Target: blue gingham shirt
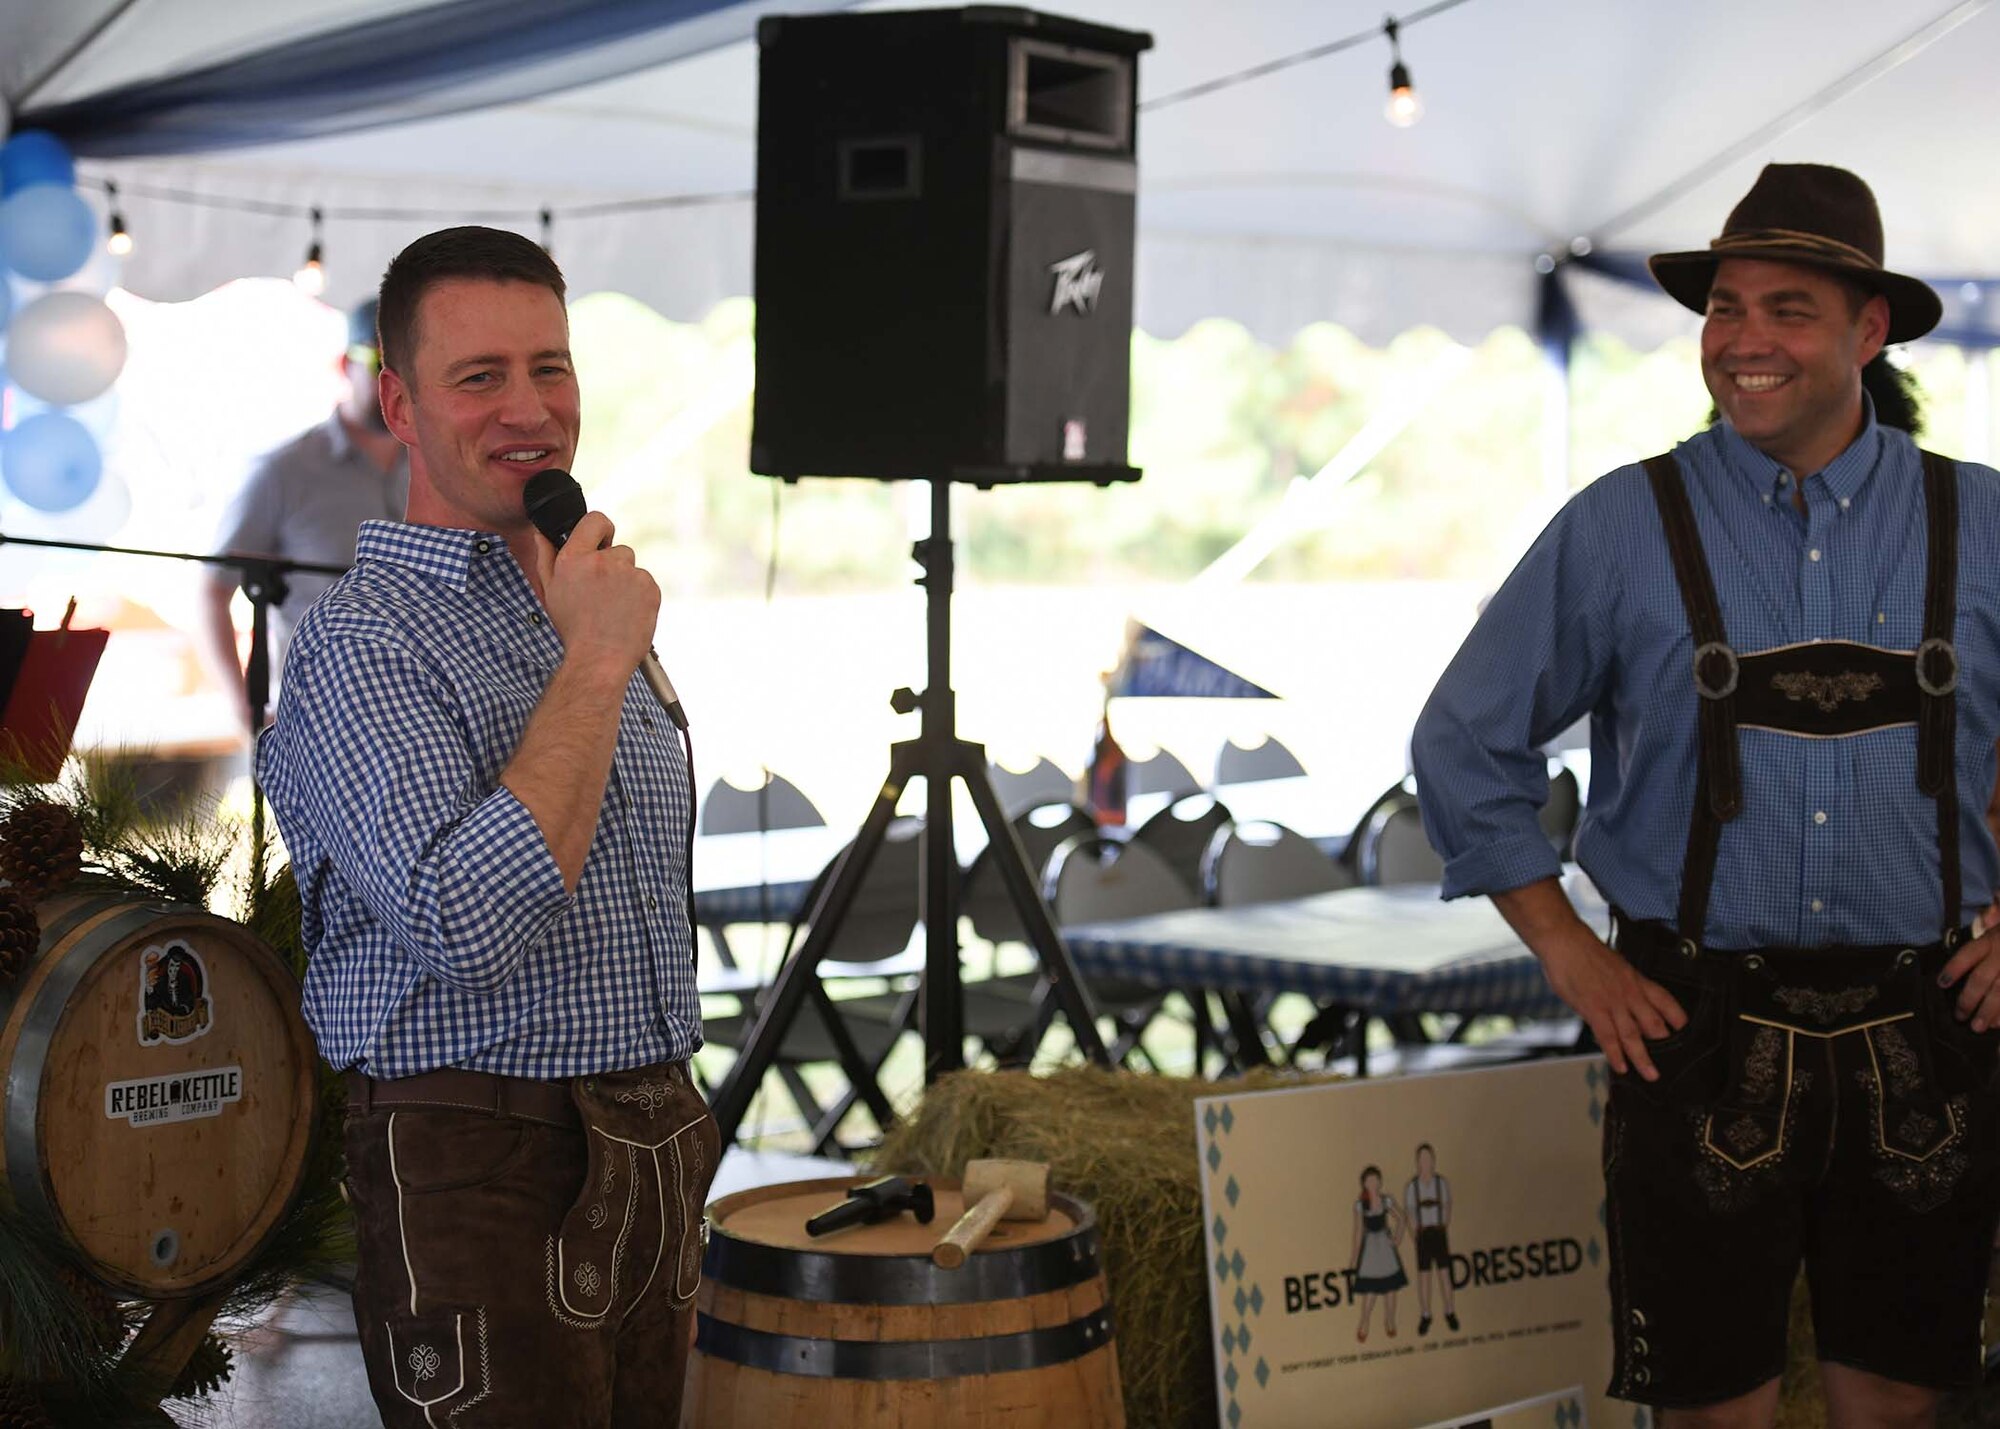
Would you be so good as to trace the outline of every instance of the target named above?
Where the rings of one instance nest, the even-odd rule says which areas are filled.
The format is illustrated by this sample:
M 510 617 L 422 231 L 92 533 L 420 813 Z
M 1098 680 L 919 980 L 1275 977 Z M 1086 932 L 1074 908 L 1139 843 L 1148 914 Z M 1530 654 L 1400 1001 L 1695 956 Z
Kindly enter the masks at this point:
M 297 631 L 275 723 L 259 740 L 256 767 L 297 873 L 309 961 L 303 1009 L 326 1060 L 390 1079 L 450 1066 L 547 1080 L 689 1057 L 702 1040 L 685 895 L 690 776 L 677 735 L 639 675 L 629 683 L 602 812 L 576 893 L 566 893 L 556 862 L 529 811 L 498 781 L 563 654 L 563 644 L 502 537 L 492 534 L 371 520 L 360 528 L 356 566 L 310 609 Z
M 1539 746 L 1586 713 L 1591 716 L 1591 782 L 1576 857 L 1608 899 L 1634 917 L 1674 923 L 1696 782 L 1697 720 L 1691 633 L 1644 468 L 1633 464 L 1604 476 L 1566 504 L 1496 594 L 1438 684 L 1416 727 L 1413 753 L 1426 831 L 1445 860 L 1444 897 L 1504 892 L 1558 873 L 1558 860 L 1535 820 L 1548 786 Z M 1743 810 L 1723 827 L 1704 942 L 1722 949 L 1934 941 L 1944 925 L 1935 802 L 1918 789 L 1913 725 L 1841 738 L 1814 739 L 1740 728 Z M 1806 478 L 1807 513 L 1796 511 L 1788 473 L 1722 422 L 1675 448 L 1733 647 L 1744 654 L 1793 643 L 1836 639 L 1913 652 L 1922 638 L 1927 543 L 1921 459 L 1907 434 L 1877 425 L 1870 404 L 1863 432 L 1832 463 Z M 1961 660 L 1956 743 L 1964 906 L 1950 920 L 1964 922 L 1991 899 L 1998 859 L 1983 814 L 1995 782 L 1995 741 L 2000 728 L 2000 473 L 1961 462 L 1956 642 Z

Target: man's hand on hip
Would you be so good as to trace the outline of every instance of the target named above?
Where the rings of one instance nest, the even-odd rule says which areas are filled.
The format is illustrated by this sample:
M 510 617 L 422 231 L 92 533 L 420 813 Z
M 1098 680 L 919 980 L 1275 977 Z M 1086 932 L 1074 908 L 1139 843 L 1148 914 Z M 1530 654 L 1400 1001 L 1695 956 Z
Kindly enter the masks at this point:
M 1993 927 L 1989 916 L 1986 931 L 1966 944 L 1949 959 L 1939 974 L 1939 986 L 1948 989 L 1957 986 L 1956 1010 L 1960 1020 L 1968 1020 L 1972 1031 L 1981 1033 L 2000 1025 L 2000 930 Z
M 1647 1081 L 1659 1078 L 1645 1043 L 1663 1038 L 1687 1025 L 1687 1014 L 1668 989 L 1640 974 L 1620 955 L 1585 929 L 1582 937 L 1561 938 L 1542 953 L 1543 967 L 1556 994 L 1589 1025 L 1614 1072 L 1634 1070 Z

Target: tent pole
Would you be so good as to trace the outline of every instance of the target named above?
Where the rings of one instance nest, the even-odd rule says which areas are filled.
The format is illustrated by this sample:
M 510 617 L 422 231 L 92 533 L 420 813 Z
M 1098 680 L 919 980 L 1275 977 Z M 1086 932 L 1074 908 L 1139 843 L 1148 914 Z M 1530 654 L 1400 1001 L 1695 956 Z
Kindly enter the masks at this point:
M 1192 579 L 1197 587 L 1238 583 L 1289 537 L 1324 525 L 1333 499 L 1403 432 L 1444 384 L 1459 372 L 1472 356 L 1471 349 L 1455 341 L 1419 372 L 1403 381 L 1376 409 L 1362 428 L 1311 477 L 1293 479 L 1277 506 L 1258 520 L 1238 541 Z

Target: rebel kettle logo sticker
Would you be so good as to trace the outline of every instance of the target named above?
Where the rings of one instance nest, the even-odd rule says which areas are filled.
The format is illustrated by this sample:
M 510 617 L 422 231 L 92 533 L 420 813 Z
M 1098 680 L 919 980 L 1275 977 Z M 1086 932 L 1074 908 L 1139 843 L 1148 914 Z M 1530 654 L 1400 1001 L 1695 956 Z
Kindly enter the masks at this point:
M 1051 315 L 1059 314 L 1067 307 L 1082 315 L 1088 315 L 1094 309 L 1103 281 L 1103 271 L 1095 266 L 1095 250 L 1085 250 L 1050 265 L 1049 270 L 1055 277 L 1050 309 Z
M 199 955 L 185 943 L 177 941 L 161 947 L 146 948 L 141 959 L 138 1034 L 141 1045 L 185 1043 L 203 1035 L 211 1029 L 212 1015 L 207 973 Z

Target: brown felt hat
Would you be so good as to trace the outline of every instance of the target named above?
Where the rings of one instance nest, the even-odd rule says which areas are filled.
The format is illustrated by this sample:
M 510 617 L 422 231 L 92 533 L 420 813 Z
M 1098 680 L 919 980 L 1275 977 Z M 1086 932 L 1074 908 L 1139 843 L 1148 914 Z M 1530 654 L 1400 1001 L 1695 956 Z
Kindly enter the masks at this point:
M 1939 322 L 1943 309 L 1938 295 L 1921 280 L 1883 268 L 1883 231 L 1878 207 L 1871 190 L 1859 176 L 1838 167 L 1813 164 L 1769 164 L 1729 216 L 1722 233 L 1704 250 L 1653 255 L 1648 261 L 1653 276 L 1671 297 L 1696 312 L 1703 312 L 1718 264 L 1725 258 L 1747 258 L 1807 265 L 1837 272 L 1884 296 L 1891 310 L 1887 343 L 1908 342 L 1926 334 Z

